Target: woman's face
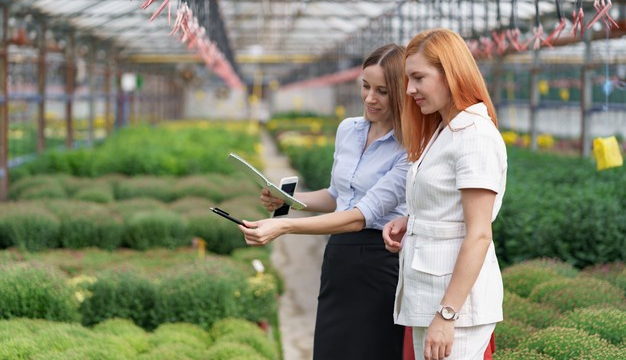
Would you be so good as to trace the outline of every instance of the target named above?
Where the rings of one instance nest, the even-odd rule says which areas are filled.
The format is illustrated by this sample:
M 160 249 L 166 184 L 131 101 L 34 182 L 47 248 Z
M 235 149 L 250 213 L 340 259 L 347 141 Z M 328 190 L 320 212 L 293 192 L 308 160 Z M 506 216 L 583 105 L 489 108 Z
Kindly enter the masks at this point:
M 376 122 L 387 121 L 390 116 L 390 108 L 389 93 L 385 79 L 383 68 L 379 65 L 372 65 L 367 67 L 363 71 L 363 77 L 361 89 L 361 96 L 364 103 L 365 111 L 365 118 L 372 122 Z
M 421 110 L 422 114 L 431 114 L 438 111 L 445 118 L 446 113 L 449 109 L 451 104 L 450 90 L 444 75 L 440 70 L 429 63 L 421 52 L 407 56 L 405 66 L 405 72 L 408 78 L 407 90 L 406 94 L 412 97 Z

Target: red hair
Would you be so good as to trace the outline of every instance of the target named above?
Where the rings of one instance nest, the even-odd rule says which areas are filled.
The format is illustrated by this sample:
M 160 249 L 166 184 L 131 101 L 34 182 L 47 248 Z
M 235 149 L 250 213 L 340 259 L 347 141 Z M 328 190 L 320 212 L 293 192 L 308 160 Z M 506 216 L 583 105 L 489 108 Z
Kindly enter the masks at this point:
M 405 52 L 405 59 L 420 52 L 431 65 L 438 68 L 445 77 L 450 90 L 452 106 L 461 111 L 472 105 L 482 102 L 486 105 L 490 117 L 496 128 L 498 124 L 495 110 L 482 75 L 472 55 L 464 41 L 457 33 L 447 29 L 430 29 L 417 34 L 409 43 Z M 402 116 L 403 142 L 407 150 L 408 160 L 413 161 L 418 160 L 442 119 L 438 111 L 431 114 L 422 114 L 421 110 L 409 95 L 405 95 Z M 405 73 L 404 78 L 405 91 L 408 85 L 408 78 Z

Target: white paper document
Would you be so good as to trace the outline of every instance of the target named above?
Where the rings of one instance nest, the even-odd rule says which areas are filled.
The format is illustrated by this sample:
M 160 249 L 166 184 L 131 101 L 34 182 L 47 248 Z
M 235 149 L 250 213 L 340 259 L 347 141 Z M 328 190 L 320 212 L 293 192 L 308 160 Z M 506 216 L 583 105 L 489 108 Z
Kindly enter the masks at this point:
M 259 171 L 257 169 L 242 158 L 234 153 L 230 153 L 228 159 L 229 162 L 248 176 L 258 185 L 262 188 L 268 188 L 268 189 L 272 195 L 281 199 L 295 210 L 301 210 L 307 207 L 305 204 L 299 201 L 282 190 L 277 186 L 271 182 Z

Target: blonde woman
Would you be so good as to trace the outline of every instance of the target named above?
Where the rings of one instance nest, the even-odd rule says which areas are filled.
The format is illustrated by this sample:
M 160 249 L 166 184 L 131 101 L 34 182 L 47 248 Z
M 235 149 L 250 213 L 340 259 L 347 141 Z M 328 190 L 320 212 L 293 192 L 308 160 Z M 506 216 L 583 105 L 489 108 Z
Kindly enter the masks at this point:
M 304 218 L 270 219 L 245 223 L 250 229 L 239 226 L 249 245 L 263 245 L 286 233 L 305 234 L 331 234 L 324 254 L 314 340 L 313 360 L 401 360 L 404 327 L 393 324 L 393 304 L 398 275 L 398 256 L 386 251 L 381 231 L 385 223 L 394 218 L 406 214 L 405 193 L 406 173 L 409 167 L 406 160 L 406 153 L 402 145 L 402 134 L 400 118 L 403 96 L 403 47 L 390 43 L 374 51 L 363 63 L 361 95 L 365 109 L 364 116 L 346 119 L 338 126 L 330 187 L 319 191 L 295 193 L 295 197 L 308 205 L 307 210 L 326 214 Z M 265 190 L 260 197 L 268 212 L 282 206 L 282 200 L 273 197 Z

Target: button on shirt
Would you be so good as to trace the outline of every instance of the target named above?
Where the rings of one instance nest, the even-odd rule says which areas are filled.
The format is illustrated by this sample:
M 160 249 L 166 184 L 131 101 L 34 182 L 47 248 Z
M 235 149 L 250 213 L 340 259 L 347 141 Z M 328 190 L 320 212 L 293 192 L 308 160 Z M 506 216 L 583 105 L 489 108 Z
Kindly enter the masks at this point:
M 405 197 L 406 175 L 409 168 L 405 149 L 396 140 L 393 130 L 376 140 L 365 150 L 370 123 L 362 117 L 344 119 L 340 124 L 336 136 L 333 168 L 331 174 L 331 184 L 327 190 L 337 203 L 336 212 L 358 208 L 365 218 L 365 228 L 381 230 L 388 221 L 400 216 L 406 216 L 407 212 Z

